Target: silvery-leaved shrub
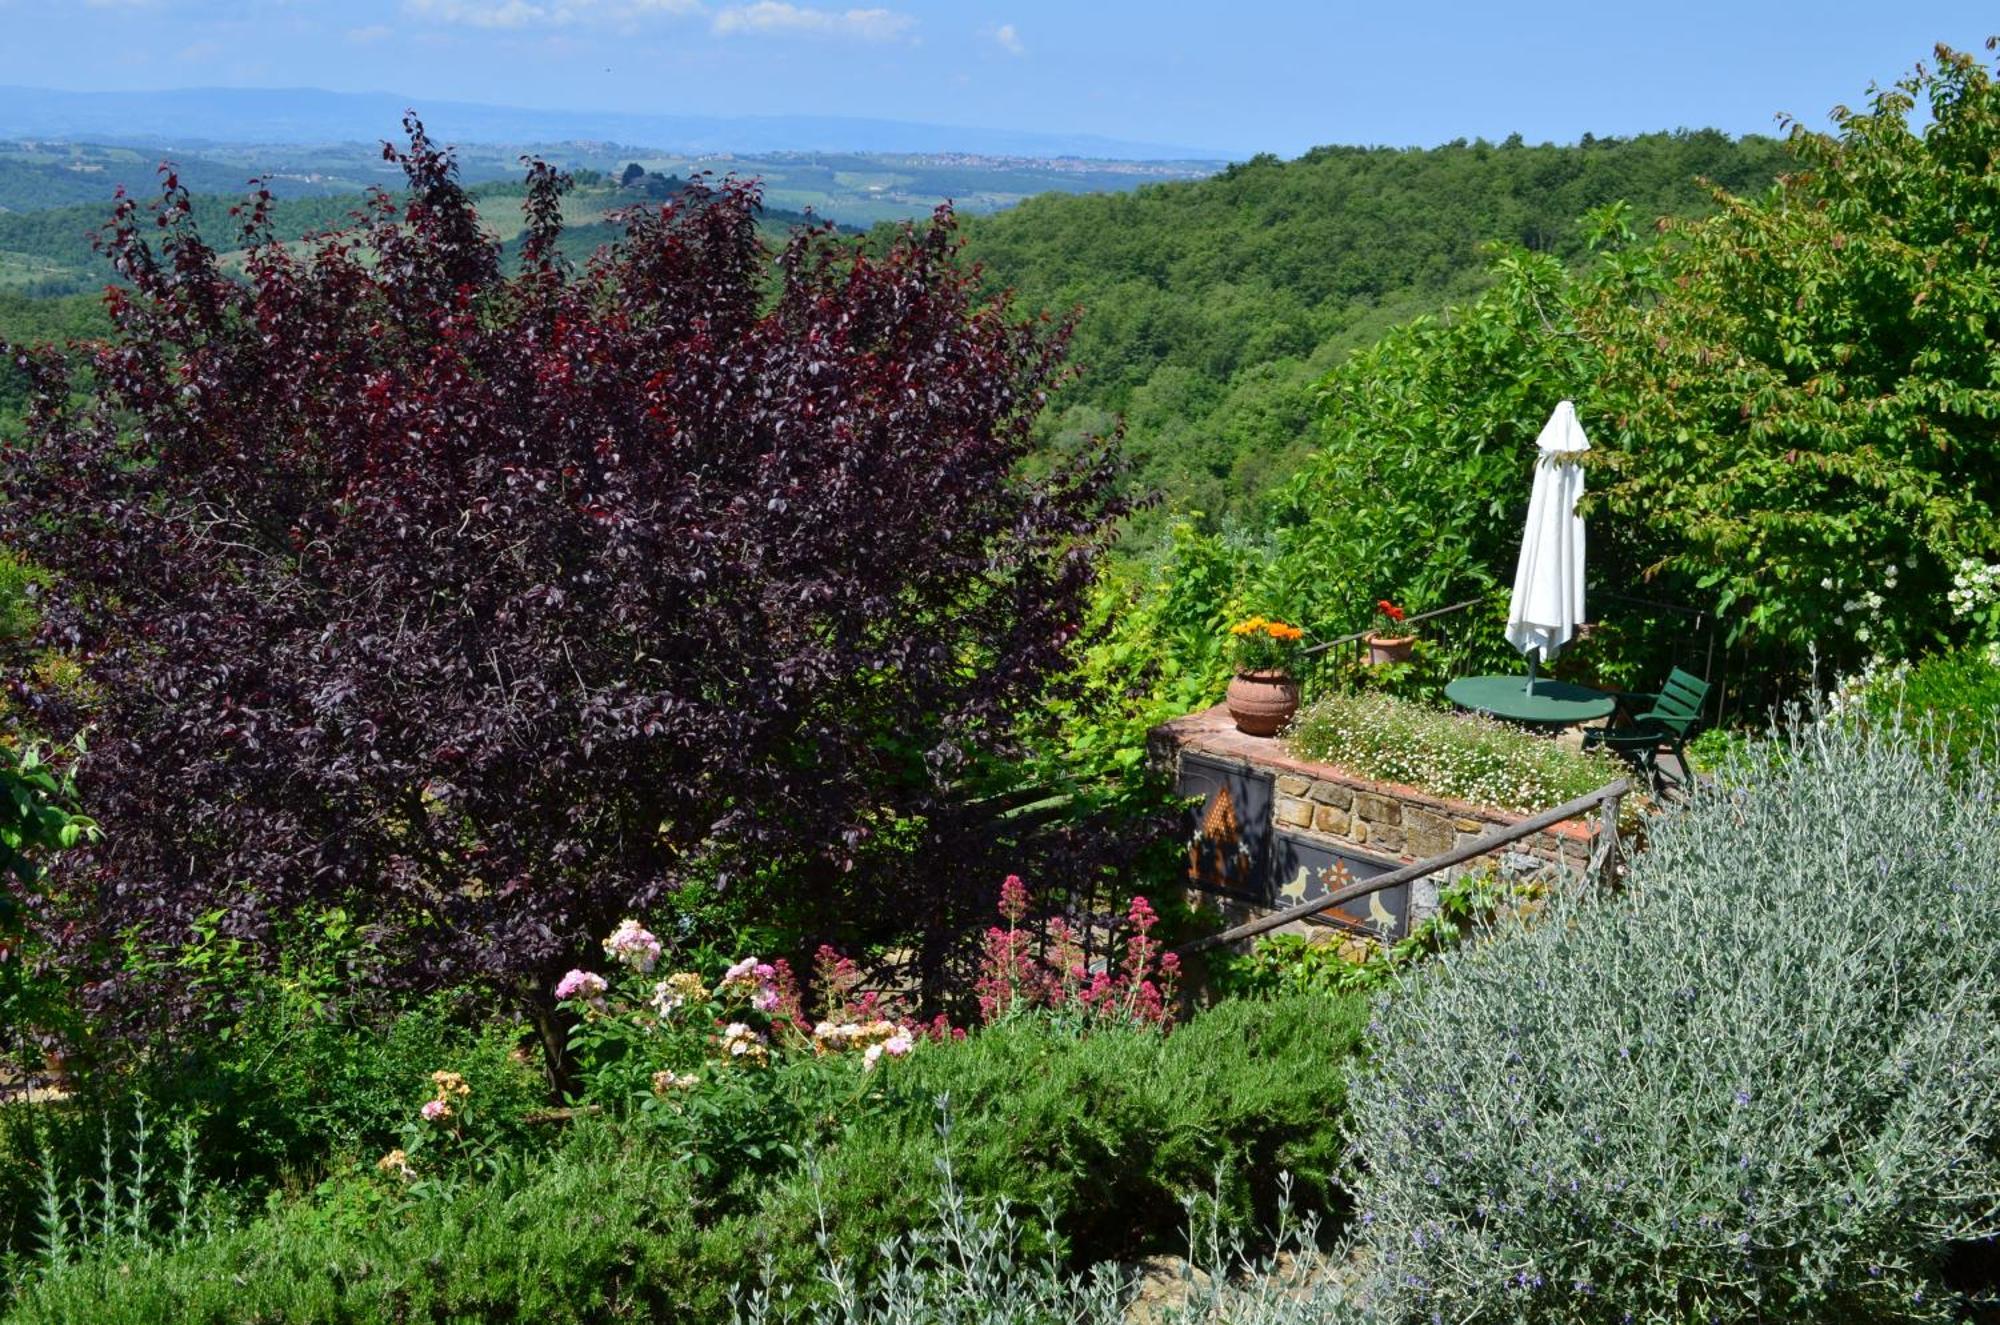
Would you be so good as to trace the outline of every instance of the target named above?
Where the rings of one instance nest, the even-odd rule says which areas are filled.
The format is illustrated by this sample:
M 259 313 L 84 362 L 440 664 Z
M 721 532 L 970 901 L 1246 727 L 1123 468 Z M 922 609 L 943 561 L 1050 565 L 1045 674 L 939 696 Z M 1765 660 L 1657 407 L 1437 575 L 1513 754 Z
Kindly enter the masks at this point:
M 1358 1216 L 1384 1319 L 1414 1321 L 1939 1321 L 1963 1318 L 1962 1266 L 2000 1227 L 2000 785 L 1990 764 L 1943 773 L 1908 734 L 1822 719 L 1754 747 L 1683 807 L 1656 820 L 1620 894 L 1566 900 L 1539 924 L 1447 958 L 1383 1005 L 1372 1033 L 1376 1067 L 1353 1093 Z

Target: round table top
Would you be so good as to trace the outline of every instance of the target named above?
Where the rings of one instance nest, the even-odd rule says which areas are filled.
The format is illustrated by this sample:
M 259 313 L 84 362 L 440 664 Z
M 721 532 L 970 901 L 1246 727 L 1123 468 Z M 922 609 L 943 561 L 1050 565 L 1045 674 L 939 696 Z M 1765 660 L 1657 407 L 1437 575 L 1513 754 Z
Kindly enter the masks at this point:
M 1566 726 L 1611 716 L 1616 706 L 1616 697 L 1591 688 L 1538 676 L 1531 691 L 1526 675 L 1475 675 L 1451 681 L 1445 688 L 1446 697 L 1456 706 L 1516 722 L 1545 725 Z

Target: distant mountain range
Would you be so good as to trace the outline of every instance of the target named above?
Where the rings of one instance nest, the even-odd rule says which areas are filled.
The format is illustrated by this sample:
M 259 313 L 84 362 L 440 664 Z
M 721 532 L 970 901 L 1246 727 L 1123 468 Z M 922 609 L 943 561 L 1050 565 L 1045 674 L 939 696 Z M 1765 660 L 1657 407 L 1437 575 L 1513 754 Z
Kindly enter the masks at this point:
M 0 138 L 105 139 L 125 143 L 186 147 L 232 143 L 298 144 L 376 140 L 396 136 L 403 110 L 414 107 L 438 141 L 501 143 L 601 141 L 682 152 L 845 151 L 887 153 L 964 153 L 1046 158 L 1057 157 L 1159 161 L 1218 161 L 1228 154 L 1184 146 L 1133 142 L 1085 134 L 1044 133 L 871 119 L 785 115 L 727 117 L 523 108 L 429 99 L 389 93 L 349 93 L 312 89 L 200 89 L 82 92 L 0 85 Z

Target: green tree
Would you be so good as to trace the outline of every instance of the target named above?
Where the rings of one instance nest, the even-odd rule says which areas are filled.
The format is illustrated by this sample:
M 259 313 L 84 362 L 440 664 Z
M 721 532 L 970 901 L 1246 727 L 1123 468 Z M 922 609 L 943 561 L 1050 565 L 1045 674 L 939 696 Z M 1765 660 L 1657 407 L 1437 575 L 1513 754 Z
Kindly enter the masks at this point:
M 2000 542 L 2000 252 L 2000 87 L 1976 57 L 1939 47 L 1935 63 L 1872 95 L 1866 111 L 1837 110 L 1832 134 L 1793 126 L 1787 145 L 1796 165 L 1771 192 L 1745 199 L 1718 189 L 1712 217 L 1669 224 L 1659 260 L 1591 288 L 1578 320 L 1603 360 L 1600 388 L 1616 424 L 1599 435 L 1597 510 L 1617 525 L 1658 531 L 1647 569 L 1685 572 L 1732 615 L 1737 633 L 1797 662 L 1809 645 L 1843 665 L 1877 653 L 1900 657 L 1952 635 L 1946 592 L 1962 558 L 1991 559 Z

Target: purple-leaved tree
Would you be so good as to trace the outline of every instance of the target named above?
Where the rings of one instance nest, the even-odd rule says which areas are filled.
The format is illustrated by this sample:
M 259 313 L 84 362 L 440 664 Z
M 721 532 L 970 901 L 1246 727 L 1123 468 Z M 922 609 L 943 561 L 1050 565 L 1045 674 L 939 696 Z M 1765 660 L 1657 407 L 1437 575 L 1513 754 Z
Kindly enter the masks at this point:
M 871 256 L 825 232 L 798 232 L 774 255 L 760 241 L 754 187 L 694 184 L 673 204 L 630 213 L 624 239 L 574 271 L 558 251 L 562 176 L 531 163 L 519 271 L 508 273 L 445 154 L 410 120 L 406 196 L 377 195 L 350 228 L 292 252 L 267 240 L 268 193 L 239 214 L 256 243 L 235 275 L 200 238 L 173 177 L 152 214 L 122 201 L 103 241 L 127 284 L 108 292 L 114 336 L 73 352 L 9 350 L 37 384 L 27 442 L 4 457 L 5 544 L 53 574 L 44 627 L 84 661 L 92 711 L 47 709 L 44 725 L 96 727 L 79 788 L 106 837 L 62 863 L 41 923 L 90 974 L 89 997 L 107 1012 L 162 995 L 119 966 L 121 943 L 170 950 L 203 914 L 256 946 L 279 918 L 357 908 L 413 982 L 483 981 L 550 1021 L 549 982 L 624 913 L 646 912 L 697 870 L 776 869 L 803 914 L 853 912 L 923 932 L 967 885 L 947 852 L 911 853 L 907 869 L 883 867 L 868 844 L 884 825 L 943 825 L 966 763 L 1002 752 L 1059 669 L 1117 505 L 1110 443 L 1058 458 L 1035 452 L 1031 423 L 1062 375 L 1067 326 L 980 299 L 946 211 Z

